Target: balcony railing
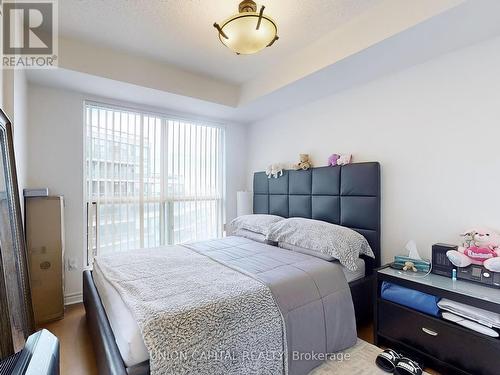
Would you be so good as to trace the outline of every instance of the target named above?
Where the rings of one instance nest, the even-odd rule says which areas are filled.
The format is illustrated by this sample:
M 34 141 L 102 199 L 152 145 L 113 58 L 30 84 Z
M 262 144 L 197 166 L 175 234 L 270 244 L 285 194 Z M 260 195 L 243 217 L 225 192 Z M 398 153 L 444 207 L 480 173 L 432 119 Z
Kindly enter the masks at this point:
M 121 251 L 162 246 L 218 237 L 222 236 L 223 228 L 221 213 L 222 197 L 214 195 L 201 197 L 188 196 L 165 199 L 150 197 L 145 198 L 133 197 L 111 197 L 87 202 L 87 265 L 91 265 L 95 256 Z

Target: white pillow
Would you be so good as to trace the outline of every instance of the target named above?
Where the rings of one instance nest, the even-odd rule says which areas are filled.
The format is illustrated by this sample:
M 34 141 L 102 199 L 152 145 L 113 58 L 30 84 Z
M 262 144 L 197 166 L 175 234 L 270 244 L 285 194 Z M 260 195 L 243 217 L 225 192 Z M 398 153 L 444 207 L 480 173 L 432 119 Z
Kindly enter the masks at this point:
M 293 245 L 283 242 L 279 242 L 278 247 L 289 250 L 309 255 L 328 261 L 334 261 L 337 259 L 332 256 L 328 254 L 324 254 L 320 252 L 313 250 L 308 249 Z
M 238 229 L 231 233 L 232 236 L 242 237 L 245 238 L 261 243 L 268 243 L 264 234 L 253 232 L 246 229 Z
M 256 214 L 252 215 L 243 215 L 236 218 L 230 222 L 228 230 L 229 233 L 233 233 L 238 230 L 243 229 L 247 230 L 267 236 L 268 233 L 272 225 L 284 219 L 285 218 L 275 215 Z
M 295 246 L 325 255 L 329 255 L 334 258 L 339 260 L 341 264 L 351 271 L 357 270 L 356 260 L 362 255 L 366 255 L 373 258 L 375 257 L 365 237 L 351 229 L 337 225 L 321 221 L 302 218 L 290 218 L 279 221 L 272 226 L 267 236 L 268 240 Z

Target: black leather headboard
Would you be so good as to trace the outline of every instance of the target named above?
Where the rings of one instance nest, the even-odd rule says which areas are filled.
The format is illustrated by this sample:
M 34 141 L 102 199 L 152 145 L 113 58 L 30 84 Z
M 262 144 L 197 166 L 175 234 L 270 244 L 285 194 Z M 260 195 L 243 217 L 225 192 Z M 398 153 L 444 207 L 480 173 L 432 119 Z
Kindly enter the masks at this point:
M 366 273 L 371 274 L 374 268 L 380 266 L 380 164 L 376 162 L 350 164 L 345 166 L 312 168 L 306 171 L 284 171 L 283 177 L 269 179 L 264 172 L 254 173 L 253 192 L 254 190 L 253 210 L 255 214 L 272 214 L 284 217 L 300 217 L 316 219 L 348 227 L 364 235 L 375 254 L 377 259 L 365 258 Z

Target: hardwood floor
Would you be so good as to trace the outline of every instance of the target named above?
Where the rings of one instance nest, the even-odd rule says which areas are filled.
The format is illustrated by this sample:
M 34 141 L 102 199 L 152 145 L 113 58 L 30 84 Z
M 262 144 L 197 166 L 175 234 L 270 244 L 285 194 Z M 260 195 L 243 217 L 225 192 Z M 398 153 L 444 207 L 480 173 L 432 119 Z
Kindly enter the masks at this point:
M 359 326 L 357 331 L 358 337 L 367 342 L 372 343 L 374 342 L 373 326 L 372 324 L 368 324 L 363 326 Z
M 87 329 L 85 316 L 85 312 L 83 304 L 74 304 L 66 307 L 64 319 L 45 324 L 38 328 L 45 328 L 50 331 L 60 339 L 61 368 L 61 375 L 98 375 L 94 355 L 92 344 Z
M 64 319 L 43 325 L 38 328 L 46 328 L 59 338 L 61 351 L 61 375 L 98 375 L 91 339 L 87 331 L 85 312 L 83 304 L 74 304 L 66 307 Z M 368 342 L 373 343 L 373 332 L 372 325 L 367 325 L 358 328 L 358 337 Z M 439 375 L 436 371 L 425 369 L 432 374 Z

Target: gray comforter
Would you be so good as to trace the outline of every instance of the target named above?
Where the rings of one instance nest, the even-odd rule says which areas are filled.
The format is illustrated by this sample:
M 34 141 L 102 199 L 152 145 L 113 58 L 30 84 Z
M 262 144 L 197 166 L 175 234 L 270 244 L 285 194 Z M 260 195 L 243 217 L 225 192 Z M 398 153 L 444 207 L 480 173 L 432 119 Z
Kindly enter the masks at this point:
M 356 342 L 356 325 L 353 305 L 349 287 L 340 264 L 326 261 L 315 257 L 238 237 L 229 237 L 221 240 L 205 241 L 185 246 L 259 279 L 268 286 L 275 298 L 285 321 L 288 356 L 288 373 L 292 375 L 306 374 L 312 369 L 322 363 L 323 354 L 332 353 L 353 346 Z
M 224 239 L 150 250 L 97 258 L 96 265 L 118 291 L 137 321 L 150 355 L 151 374 L 181 374 L 186 373 L 215 374 L 305 374 L 322 362 L 323 354 L 335 352 L 354 345 L 356 338 L 354 311 L 348 285 L 340 266 L 320 259 L 237 237 L 229 237 Z

